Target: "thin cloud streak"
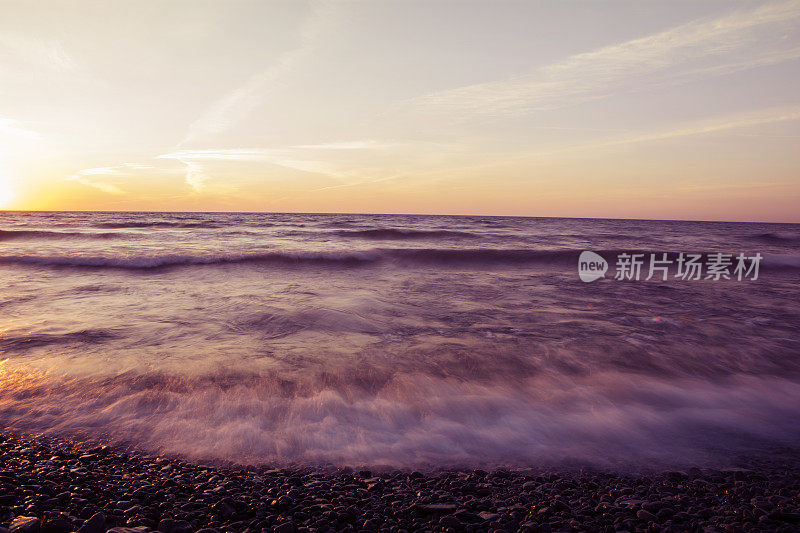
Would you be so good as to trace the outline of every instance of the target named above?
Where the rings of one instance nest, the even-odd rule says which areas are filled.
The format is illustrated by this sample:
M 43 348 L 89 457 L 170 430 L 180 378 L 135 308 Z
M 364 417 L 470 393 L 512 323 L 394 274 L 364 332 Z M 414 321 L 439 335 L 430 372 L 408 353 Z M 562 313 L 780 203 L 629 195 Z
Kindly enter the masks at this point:
M 795 31 L 800 21 L 800 1 L 770 4 L 747 10 L 742 10 L 710 20 L 693 21 L 659 33 L 569 57 L 560 62 L 540 69 L 532 75 L 515 77 L 508 80 L 476 84 L 426 95 L 406 102 L 406 106 L 426 112 L 455 112 L 479 115 L 506 115 L 559 108 L 606 97 L 618 90 L 627 92 L 633 87 L 676 84 L 713 75 L 721 75 L 800 58 L 800 47 L 787 45 L 783 38 L 784 33 Z
M 37 132 L 33 130 L 27 129 L 21 126 L 19 121 L 7 118 L 0 117 L 0 136 L 8 135 L 11 136 L 16 136 L 36 140 L 41 140 L 41 135 Z
M 5 55 L 17 61 L 34 70 L 47 71 L 72 71 L 77 70 L 77 64 L 63 46 L 58 42 L 26 37 L 8 32 L 0 32 L 0 51 L 5 51 Z
M 280 55 L 274 65 L 265 70 L 254 75 L 243 85 L 234 89 L 215 102 L 203 115 L 190 125 L 188 133 L 179 146 L 183 146 L 208 136 L 224 132 L 247 117 L 262 103 L 274 86 L 317 48 L 319 39 L 330 26 L 333 2 L 314 2 L 310 15 L 300 29 L 299 46 Z
M 202 193 L 211 177 L 204 162 L 248 162 L 259 161 L 295 170 L 306 172 L 326 175 L 332 177 L 337 177 L 341 174 L 335 170 L 332 165 L 325 161 L 303 159 L 300 154 L 301 150 L 289 148 L 290 149 L 228 149 L 206 150 L 181 150 L 156 156 L 160 159 L 171 159 L 179 161 L 186 166 L 186 173 L 185 182 L 197 193 Z
M 74 181 L 90 187 L 95 188 L 109 194 L 118 195 L 126 194 L 124 190 L 117 186 L 109 183 L 96 181 L 87 177 L 103 176 L 126 177 L 132 176 L 135 172 L 153 169 L 153 165 L 144 165 L 136 163 L 125 163 L 115 166 L 89 168 L 83 169 L 65 179 L 69 181 Z
M 766 116 L 759 116 L 745 117 L 717 124 L 703 126 L 648 136 L 643 136 L 625 142 L 641 142 L 693 135 L 696 135 L 765 124 L 796 120 L 800 119 L 800 105 L 788 108 L 783 108 L 770 113 Z
M 134 163 L 125 163 L 116 166 L 100 167 L 82 169 L 75 174 L 79 176 L 96 175 L 107 175 L 111 174 L 116 175 L 127 174 L 133 171 L 142 170 L 146 170 L 154 168 L 152 165 L 145 165 Z
M 732 130 L 774 123 L 792 121 L 800 119 L 800 106 L 789 106 L 787 107 L 771 108 L 719 119 L 712 122 L 698 123 L 679 128 L 663 131 L 583 144 L 556 150 L 534 154 L 533 156 L 551 155 L 574 151 L 578 151 L 623 145 L 644 143 Z
M 445 175 L 457 178 L 467 172 L 495 168 L 499 165 L 506 165 L 510 163 L 519 163 L 551 156 L 582 152 L 617 146 L 632 145 L 733 130 L 768 124 L 800 120 L 800 105 L 765 109 L 742 114 L 719 118 L 701 123 L 696 123 L 662 131 L 596 141 L 536 152 L 526 152 L 505 158 L 499 163 L 495 161 L 480 164 L 456 166 L 448 165 L 446 169 L 437 169 L 421 172 L 396 173 L 374 179 L 339 184 L 308 191 L 312 193 L 342 188 L 374 184 L 402 179 L 418 179 Z
M 182 161 L 189 160 L 193 161 L 202 160 L 222 160 L 245 161 L 261 160 L 265 159 L 269 151 L 262 149 L 210 149 L 206 150 L 180 150 L 160 155 L 156 158 L 163 159 L 173 159 Z
M 387 143 L 370 140 L 365 141 L 350 141 L 300 145 L 295 145 L 291 147 L 297 149 L 320 150 L 373 150 L 391 148 L 399 145 L 396 143 Z
M 243 162 L 261 161 L 286 168 L 338 178 L 348 175 L 348 173 L 336 169 L 335 165 L 325 159 L 325 153 L 331 151 L 355 151 L 378 150 L 399 146 L 397 143 L 389 143 L 372 140 L 357 140 L 303 145 L 295 145 L 284 148 L 230 149 L 179 150 L 157 156 L 158 159 L 171 159 L 179 161 L 187 167 L 186 181 L 195 192 L 201 192 L 211 177 L 202 162 L 236 161 Z M 309 157 L 310 152 L 314 157 Z
M 99 190 L 106 193 L 116 195 L 122 195 L 126 192 L 112 184 L 90 180 L 80 175 L 75 175 L 68 178 L 67 179 L 71 181 L 75 181 L 79 183 Z
M 596 141 L 562 147 L 550 150 L 524 153 L 504 159 L 502 163 L 519 162 L 551 156 L 628 145 L 640 144 L 727 131 L 769 124 L 800 120 L 800 105 L 764 109 L 747 113 L 718 118 L 700 123 L 695 123 L 662 131 Z M 449 169 L 454 172 L 496 167 L 496 163 L 483 164 Z M 426 175 L 441 174 L 442 171 L 433 171 Z

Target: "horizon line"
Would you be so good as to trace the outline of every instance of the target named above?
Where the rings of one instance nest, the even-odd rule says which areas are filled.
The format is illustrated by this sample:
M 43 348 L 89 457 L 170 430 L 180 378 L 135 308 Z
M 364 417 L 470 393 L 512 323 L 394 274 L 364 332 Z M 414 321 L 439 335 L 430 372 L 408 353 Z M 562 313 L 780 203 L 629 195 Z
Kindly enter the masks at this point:
M 776 222 L 753 220 L 710 220 L 688 219 L 658 219 L 615 217 L 548 216 L 522 215 L 503 215 L 444 213 L 370 213 L 348 212 L 323 212 L 239 211 L 193 211 L 189 210 L 167 211 L 133 210 L 58 210 L 36 209 L 0 209 L 0 214 L 5 213 L 108 213 L 131 214 L 180 214 L 184 213 L 207 214 L 258 214 L 281 215 L 342 215 L 365 216 L 406 216 L 474 217 L 507 218 L 554 219 L 627 221 L 668 222 L 726 223 L 737 224 L 785 224 L 800 225 L 800 220 L 795 222 Z

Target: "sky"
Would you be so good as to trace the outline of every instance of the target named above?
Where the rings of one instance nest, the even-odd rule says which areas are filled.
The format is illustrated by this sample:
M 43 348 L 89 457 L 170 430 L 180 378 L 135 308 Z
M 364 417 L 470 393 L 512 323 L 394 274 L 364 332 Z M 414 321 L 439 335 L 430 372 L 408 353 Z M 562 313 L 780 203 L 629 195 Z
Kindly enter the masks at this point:
M 425 1 L 417 0 L 221 1 L 56 1 L 0 0 L 0 209 L 420 213 L 800 222 L 800 0 L 763 2 L 705 1 Z

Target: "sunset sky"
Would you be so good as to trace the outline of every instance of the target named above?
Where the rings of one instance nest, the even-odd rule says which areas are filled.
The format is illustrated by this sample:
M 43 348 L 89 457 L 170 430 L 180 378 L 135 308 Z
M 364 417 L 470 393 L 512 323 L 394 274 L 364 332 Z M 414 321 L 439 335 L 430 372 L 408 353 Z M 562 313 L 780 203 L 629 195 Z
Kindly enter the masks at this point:
M 800 222 L 800 2 L 663 1 L 631 2 L 373 1 L 0 1 L 0 209 L 171 210 L 432 213 Z

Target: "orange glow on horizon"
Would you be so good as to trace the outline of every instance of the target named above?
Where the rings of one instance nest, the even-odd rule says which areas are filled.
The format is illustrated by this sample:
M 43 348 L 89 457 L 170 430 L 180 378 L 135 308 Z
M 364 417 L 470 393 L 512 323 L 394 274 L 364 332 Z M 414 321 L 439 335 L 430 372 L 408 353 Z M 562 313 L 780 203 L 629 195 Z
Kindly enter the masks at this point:
M 17 199 L 17 195 L 13 182 L 7 177 L 0 174 L 0 209 L 9 209 L 14 206 L 14 203 Z
M 635 10 L 620 2 L 588 7 L 570 3 L 471 2 L 454 24 L 442 15 L 453 7 L 397 2 L 245 2 L 226 12 L 225 24 L 219 24 L 219 3 L 159 3 L 158 16 L 130 4 L 77 1 L 51 4 L 46 17 L 30 2 L 9 2 L 0 21 L 3 88 L 0 103 L 0 210 L 205 211 L 462 214 L 605 218 L 800 222 L 800 151 L 800 100 L 795 89 L 800 82 L 800 4 L 648 3 Z M 119 33 L 109 21 L 125 20 L 125 32 Z M 412 36 L 404 20 L 418 21 Z

